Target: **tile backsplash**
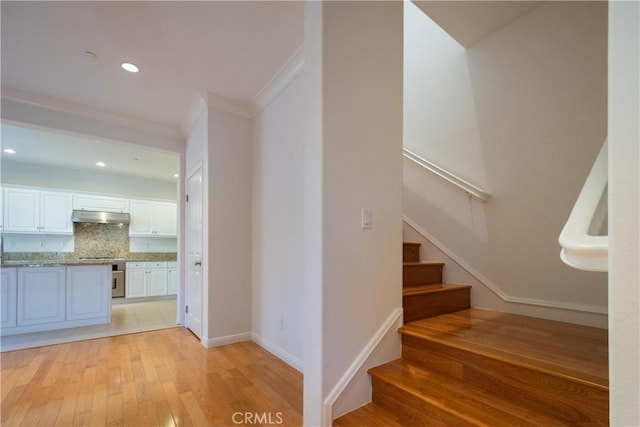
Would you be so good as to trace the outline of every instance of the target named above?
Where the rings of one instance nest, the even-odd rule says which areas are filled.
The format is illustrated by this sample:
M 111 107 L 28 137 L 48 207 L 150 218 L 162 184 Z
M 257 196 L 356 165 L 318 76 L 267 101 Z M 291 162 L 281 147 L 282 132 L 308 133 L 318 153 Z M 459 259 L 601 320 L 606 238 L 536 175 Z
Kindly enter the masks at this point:
M 129 252 L 129 229 L 127 225 L 122 226 L 115 224 L 102 224 L 74 223 L 75 254 L 79 258 L 95 257 L 106 258 L 126 258 Z
M 176 252 L 129 252 L 129 232 L 128 225 L 122 226 L 115 224 L 95 224 L 75 223 L 74 228 L 74 252 L 11 252 L 5 251 L 3 255 L 3 261 L 32 261 L 30 260 L 67 262 L 85 258 L 117 258 L 140 261 L 174 261 L 178 258 Z

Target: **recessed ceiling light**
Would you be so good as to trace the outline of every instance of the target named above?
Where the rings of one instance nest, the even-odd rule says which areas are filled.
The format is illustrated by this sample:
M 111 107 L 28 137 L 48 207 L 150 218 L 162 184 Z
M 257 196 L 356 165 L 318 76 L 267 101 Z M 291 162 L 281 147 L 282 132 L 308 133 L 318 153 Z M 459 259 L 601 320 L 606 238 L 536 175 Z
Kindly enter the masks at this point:
M 8 148 L 6 149 L 3 150 L 3 151 L 8 154 L 16 154 L 16 151 L 14 149 Z
M 96 165 L 96 166 L 101 167 L 105 167 L 106 165 L 105 163 L 100 161 L 101 162 L 97 162 Z
M 123 69 L 129 72 L 135 73 L 139 72 L 139 67 L 138 67 L 134 64 L 126 62 L 123 62 L 121 65 Z
M 175 177 L 173 178 L 177 178 L 180 176 L 177 174 L 172 175 Z

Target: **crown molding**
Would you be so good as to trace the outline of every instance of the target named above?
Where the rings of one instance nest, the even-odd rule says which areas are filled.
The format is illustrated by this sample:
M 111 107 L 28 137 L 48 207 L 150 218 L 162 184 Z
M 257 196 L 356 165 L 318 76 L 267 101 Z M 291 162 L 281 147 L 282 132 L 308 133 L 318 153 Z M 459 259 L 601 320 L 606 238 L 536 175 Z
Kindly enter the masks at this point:
M 255 96 L 252 100 L 253 112 L 253 116 L 258 114 L 301 73 L 304 67 L 304 45 L 301 45 L 287 61 Z
M 2 99 L 10 100 L 33 106 L 67 114 L 78 117 L 90 119 L 122 127 L 131 128 L 149 133 L 163 136 L 172 139 L 184 140 L 184 135 L 181 129 L 127 116 L 117 114 L 95 108 L 41 95 L 4 86 L 0 88 Z
M 202 95 L 198 95 L 194 97 L 194 98 L 186 114 L 181 127 L 184 135 L 188 136 L 190 133 L 196 122 L 202 114 L 207 108 L 207 104 L 205 99 Z
M 207 93 L 206 101 L 207 107 L 220 110 L 245 118 L 249 119 L 253 118 L 253 110 L 250 104 L 243 101 L 225 97 L 214 93 Z

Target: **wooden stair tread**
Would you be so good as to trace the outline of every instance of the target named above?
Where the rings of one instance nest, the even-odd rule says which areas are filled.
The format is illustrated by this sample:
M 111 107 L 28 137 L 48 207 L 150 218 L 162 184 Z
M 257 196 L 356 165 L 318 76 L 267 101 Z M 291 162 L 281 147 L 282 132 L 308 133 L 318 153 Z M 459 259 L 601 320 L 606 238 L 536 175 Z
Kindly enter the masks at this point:
M 607 331 L 603 329 L 511 314 L 475 309 L 469 309 L 435 317 L 413 321 L 400 328 L 401 333 L 425 340 L 460 349 L 515 365 L 570 379 L 574 381 L 608 390 L 608 354 Z
M 455 425 L 514 426 L 558 426 L 567 425 L 565 422 L 526 407 L 526 402 L 517 403 L 454 378 L 431 371 L 428 371 L 399 359 L 368 370 L 374 381 L 381 381 L 401 391 L 404 396 L 399 397 L 406 402 L 411 402 L 412 407 L 418 406 L 420 412 L 425 412 L 434 418 L 442 420 L 441 425 L 446 426 L 452 417 L 461 421 Z M 433 411 L 445 413 L 445 416 L 430 413 Z
M 416 261 L 414 262 L 403 262 L 404 267 L 405 266 L 432 266 L 443 266 L 446 264 L 442 262 L 430 262 L 420 261 Z
M 333 425 L 335 427 L 361 427 L 363 426 L 374 427 L 378 426 L 383 427 L 402 427 L 404 426 L 396 416 L 379 405 L 373 403 L 369 403 L 334 420 Z
M 472 287 L 469 285 L 447 284 L 426 284 L 424 285 L 418 285 L 408 286 L 403 288 L 403 296 L 407 296 L 425 294 L 451 291 L 459 289 L 469 289 Z

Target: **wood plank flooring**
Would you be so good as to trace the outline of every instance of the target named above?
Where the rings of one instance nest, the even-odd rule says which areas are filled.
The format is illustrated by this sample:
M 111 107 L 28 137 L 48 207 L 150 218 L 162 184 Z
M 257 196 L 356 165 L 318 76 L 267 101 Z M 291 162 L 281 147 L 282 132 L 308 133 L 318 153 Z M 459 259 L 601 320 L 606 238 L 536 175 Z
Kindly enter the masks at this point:
M 477 309 L 470 309 L 434 318 L 415 321 L 400 328 L 403 334 L 436 343 L 442 343 L 449 347 L 463 348 L 504 360 L 519 366 L 533 367 L 562 375 L 582 378 L 586 382 L 604 388 L 608 388 L 608 330 L 542 319 Z
M 206 426 L 265 425 L 281 420 L 281 425 L 302 426 L 302 374 L 250 341 L 209 349 L 202 347 L 197 338 L 183 327 L 163 330 L 2 353 L 0 380 L 2 401 L 0 423 L 4 426 Z

